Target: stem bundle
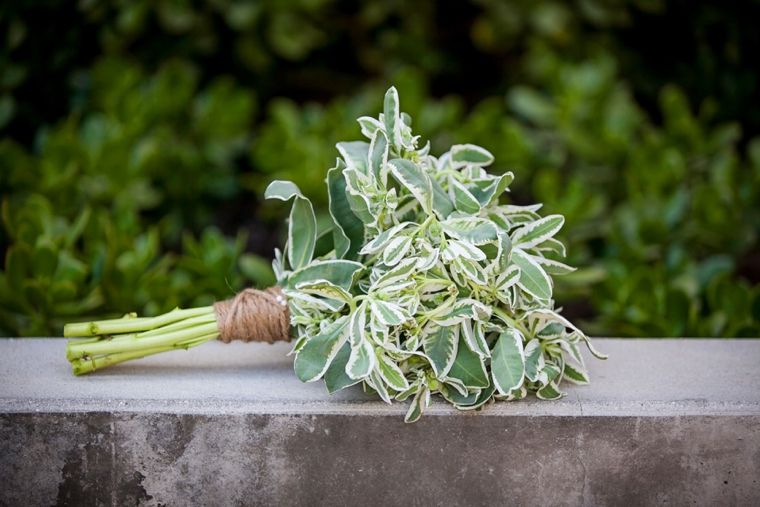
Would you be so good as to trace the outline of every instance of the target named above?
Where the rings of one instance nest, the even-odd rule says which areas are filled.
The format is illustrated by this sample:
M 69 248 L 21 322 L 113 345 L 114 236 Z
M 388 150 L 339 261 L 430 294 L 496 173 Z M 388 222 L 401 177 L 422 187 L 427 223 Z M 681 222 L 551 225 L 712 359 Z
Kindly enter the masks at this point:
M 68 342 L 66 354 L 75 375 L 79 375 L 126 361 L 176 349 L 188 349 L 218 338 L 220 334 L 215 312 L 213 306 L 182 310 L 178 308 L 168 313 L 156 317 L 146 318 L 139 318 L 134 314 L 127 314 L 123 318 L 65 325 L 64 336 L 71 338 L 81 338 Z

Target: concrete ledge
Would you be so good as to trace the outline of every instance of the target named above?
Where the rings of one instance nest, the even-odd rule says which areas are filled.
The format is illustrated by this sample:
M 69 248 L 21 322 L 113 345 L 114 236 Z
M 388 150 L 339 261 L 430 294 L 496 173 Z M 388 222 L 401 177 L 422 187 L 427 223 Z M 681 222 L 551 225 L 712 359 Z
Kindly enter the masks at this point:
M 580 387 L 563 385 L 569 396 L 553 403 L 532 399 L 489 406 L 481 413 L 459 413 L 443 403 L 435 404 L 416 425 L 404 425 L 405 404 L 385 405 L 352 388 L 328 397 L 321 383 L 301 384 L 293 373 L 287 345 L 208 344 L 196 349 L 140 360 L 75 379 L 64 357 L 64 339 L 0 339 L 0 506 L 47 505 L 556 505 L 760 505 L 760 340 L 595 340 L 599 349 L 612 355 L 607 362 L 588 361 L 593 385 Z

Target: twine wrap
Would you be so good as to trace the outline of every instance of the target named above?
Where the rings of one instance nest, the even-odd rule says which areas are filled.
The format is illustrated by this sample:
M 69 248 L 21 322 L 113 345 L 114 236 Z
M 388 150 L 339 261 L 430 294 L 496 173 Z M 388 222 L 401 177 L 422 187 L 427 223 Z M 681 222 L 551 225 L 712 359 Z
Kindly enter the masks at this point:
M 240 340 L 244 342 L 266 342 L 272 344 L 278 341 L 290 342 L 290 321 L 287 300 L 280 287 L 272 287 L 263 291 L 252 289 L 245 289 L 229 300 L 218 302 L 213 305 L 215 311 L 220 334 L 219 340 L 228 343 L 234 340 Z

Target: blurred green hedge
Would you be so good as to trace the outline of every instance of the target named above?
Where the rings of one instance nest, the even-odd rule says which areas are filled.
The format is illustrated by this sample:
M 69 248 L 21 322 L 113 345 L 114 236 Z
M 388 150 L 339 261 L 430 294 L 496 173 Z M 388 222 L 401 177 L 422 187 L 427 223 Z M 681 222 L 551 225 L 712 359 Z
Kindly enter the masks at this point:
M 293 179 L 325 213 L 324 176 L 336 157 L 335 142 L 360 138 L 356 117 L 377 112 L 386 85 L 398 86 L 403 107 L 415 120 L 415 128 L 439 153 L 453 142 L 472 142 L 490 149 L 496 157 L 493 172 L 514 171 L 513 200 L 518 203 L 544 202 L 546 212 L 565 214 L 569 261 L 582 269 L 558 280 L 557 302 L 591 334 L 617 336 L 760 336 L 760 112 L 756 93 L 760 65 L 751 65 L 758 41 L 747 14 L 707 2 L 582 0 L 576 3 L 480 0 L 469 3 L 366 1 L 125 0 L 116 3 L 94 0 L 70 3 L 38 0 L 0 5 L 3 47 L 0 62 L 0 189 L 3 198 L 0 246 L 6 257 L 0 277 L 0 335 L 59 335 L 63 322 L 135 311 L 150 315 L 179 306 L 201 305 L 230 296 L 246 285 L 268 285 L 274 281 L 266 259 L 278 244 L 284 208 L 260 201 L 263 188 L 274 178 Z M 665 28 L 681 37 L 668 53 L 655 43 L 668 40 Z

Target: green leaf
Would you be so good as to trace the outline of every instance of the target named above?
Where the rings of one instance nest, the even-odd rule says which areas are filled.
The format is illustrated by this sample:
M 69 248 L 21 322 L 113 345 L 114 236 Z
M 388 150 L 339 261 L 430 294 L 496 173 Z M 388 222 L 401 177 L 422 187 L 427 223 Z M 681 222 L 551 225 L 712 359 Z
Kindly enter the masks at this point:
M 525 371 L 525 361 L 522 341 L 523 339 L 522 334 L 517 330 L 513 328 L 509 328 L 501 334 L 492 351 L 492 356 L 491 367 L 494 384 L 499 393 L 505 396 L 509 396 L 510 392 L 521 387 L 523 382 Z
M 368 174 L 368 169 L 367 164 L 370 144 L 364 141 L 355 141 L 351 142 L 340 142 L 335 145 L 346 163 L 347 167 L 354 168 L 364 174 Z
M 386 93 L 384 99 L 384 120 L 386 133 L 390 144 L 400 155 L 402 148 L 401 139 L 401 124 L 398 92 L 395 87 L 391 87 Z
M 548 385 L 536 392 L 537 398 L 544 400 L 554 400 L 563 397 L 566 393 L 559 391 L 559 390 L 556 384 L 552 380 Z
M 538 257 L 532 257 L 542 268 L 547 274 L 552 275 L 563 275 L 568 274 L 574 272 L 578 268 L 571 267 L 560 262 L 549 259 Z
M 543 338 L 549 338 L 556 337 L 560 336 L 565 333 L 566 329 L 564 325 L 559 322 L 554 321 L 548 323 L 539 330 L 536 335 Z
M 481 250 L 468 242 L 455 240 L 449 240 L 443 254 L 444 260 L 449 261 L 460 257 L 468 260 L 477 261 L 486 260 L 486 255 Z
M 349 332 L 349 339 L 352 347 L 358 347 L 365 338 L 366 318 L 366 300 L 350 315 Z
M 289 181 L 275 180 L 270 183 L 265 191 L 264 195 L 265 199 L 271 199 L 273 198 L 286 201 L 295 196 L 304 197 L 297 185 Z
M 582 368 L 578 366 L 575 366 L 569 363 L 565 363 L 565 366 L 563 372 L 563 377 L 573 383 L 581 385 L 586 385 L 590 383 L 590 380 L 587 372 Z
M 442 326 L 430 320 L 423 330 L 423 346 L 425 353 L 429 360 L 437 377 L 441 379 L 445 378 L 452 366 L 456 358 L 459 334 L 459 326 Z
M 463 396 L 458 390 L 444 383 L 439 386 L 441 394 L 446 400 L 455 405 L 462 406 L 472 405 L 476 402 L 481 390 L 475 390 L 468 392 L 467 396 Z
M 513 250 L 513 262 L 521 269 L 518 284 L 521 288 L 530 294 L 540 299 L 547 300 L 551 298 L 552 293 L 551 282 L 548 276 L 538 264 L 530 256 L 519 249 Z
M 384 325 L 389 326 L 399 325 L 411 318 L 411 316 L 403 308 L 396 304 L 371 298 L 370 303 L 370 308 L 374 316 Z
M 539 373 L 543 368 L 545 363 L 544 362 L 540 341 L 534 338 L 528 342 L 524 349 L 525 363 L 525 375 L 531 382 L 537 382 L 539 378 Z M 549 381 L 547 379 L 544 384 Z
M 378 371 L 383 380 L 392 388 L 397 391 L 404 391 L 409 388 L 409 384 L 400 368 L 396 364 L 395 362 L 383 354 L 377 355 L 378 365 Z
M 325 384 L 329 393 L 332 394 L 344 388 L 357 384 L 360 380 L 350 378 L 346 373 L 346 368 L 351 352 L 351 347 L 349 343 L 345 342 L 340 349 L 330 364 L 324 375 Z
M 383 263 L 388 266 L 394 266 L 400 262 L 405 257 L 412 245 L 414 238 L 411 236 L 396 236 L 387 245 L 383 253 Z
M 513 233 L 512 238 L 513 244 L 523 249 L 531 248 L 542 243 L 551 238 L 561 229 L 564 224 L 565 220 L 562 215 L 550 215 L 519 228 Z
M 393 159 L 388 162 L 391 172 L 396 180 L 410 192 L 420 203 L 424 211 L 429 215 L 433 215 L 433 186 L 430 177 L 419 167 L 414 162 L 404 159 Z
M 336 254 L 337 258 L 355 260 L 364 240 L 364 222 L 353 212 L 346 193 L 346 183 L 343 171 L 345 167 L 339 159 L 337 166 L 328 171 L 327 180 L 329 203 L 329 211 L 335 225 L 333 231 Z
M 486 343 L 481 323 L 476 322 L 473 328 L 473 323 L 471 319 L 465 319 L 461 325 L 462 335 L 471 350 L 483 358 L 490 357 L 490 351 Z
M 324 374 L 332 360 L 346 341 L 347 336 L 346 331 L 348 323 L 348 316 L 342 316 L 321 332 L 307 341 L 297 354 L 294 366 L 296 374 L 301 381 L 306 382 L 316 381 Z
M 386 186 L 387 182 L 383 180 L 383 168 L 388 159 L 388 141 L 384 132 L 380 130 L 377 130 L 372 138 L 370 145 L 368 157 L 368 162 L 369 172 L 373 174 L 377 180 L 382 182 Z
M 296 289 L 302 292 L 340 301 L 345 303 L 349 303 L 353 300 L 353 296 L 342 288 L 326 280 L 317 280 L 310 282 L 303 282 L 296 285 Z
M 360 380 L 366 378 L 372 372 L 376 365 L 377 360 L 373 349 L 369 341 L 365 339 L 357 346 L 352 347 L 351 353 L 346 368 L 346 372 L 351 379 Z
M 488 387 L 489 383 L 485 366 L 480 356 L 472 351 L 463 341 L 460 336 L 460 342 L 458 346 L 456 358 L 447 376 L 456 378 L 462 381 L 467 388 L 483 388 Z
M 315 215 L 310 201 L 303 196 L 297 186 L 291 182 L 275 180 L 269 185 L 265 192 L 265 199 L 274 198 L 286 201 L 292 197 L 296 197 L 291 210 L 288 228 L 288 260 L 292 269 L 296 270 L 308 264 L 311 260 L 315 249 L 317 228 Z
M 460 240 L 465 241 L 473 245 L 481 245 L 488 243 L 497 239 L 497 228 L 491 221 L 480 218 L 469 217 L 465 218 L 451 218 L 440 223 L 441 228 L 451 237 Z
M 477 199 L 481 206 L 486 206 L 491 203 L 498 200 L 499 196 L 505 191 L 509 184 L 513 181 L 514 177 L 510 171 L 498 177 L 474 181 L 473 184 L 468 186 L 468 189 L 475 198 Z
M 420 417 L 429 403 L 430 393 L 429 389 L 423 385 L 414 397 L 412 401 L 409 409 L 404 419 L 405 423 L 412 423 L 417 421 Z
M 481 206 L 478 201 L 466 187 L 453 178 L 451 180 L 450 191 L 453 195 L 453 199 L 455 203 L 456 209 L 464 213 L 474 215 L 480 212 Z
M 457 169 L 468 165 L 487 166 L 491 164 L 494 160 L 493 155 L 482 147 L 470 144 L 456 145 L 452 146 L 450 153 L 452 168 Z
M 343 260 L 328 260 L 326 261 L 316 262 L 293 272 L 290 276 L 288 280 L 290 287 L 294 287 L 299 284 L 305 282 L 312 282 L 318 280 L 325 280 L 347 291 L 351 290 L 355 282 L 364 270 L 364 265 L 358 262 Z
M 490 400 L 494 393 L 495 388 L 492 382 L 488 387 L 480 391 L 474 403 L 470 405 L 456 407 L 460 410 L 465 411 L 475 410 L 482 406 Z
M 440 185 L 434 178 L 430 178 L 433 194 L 433 198 L 432 205 L 433 209 L 441 219 L 447 218 L 453 211 L 455 206 L 447 194 Z
M 413 258 L 408 259 L 404 259 L 394 267 L 381 276 L 372 286 L 370 293 L 374 292 L 385 287 L 400 281 L 410 279 L 416 267 L 418 261 Z

